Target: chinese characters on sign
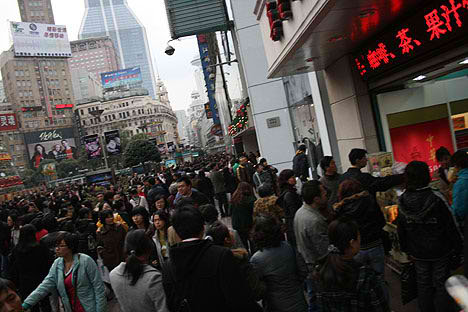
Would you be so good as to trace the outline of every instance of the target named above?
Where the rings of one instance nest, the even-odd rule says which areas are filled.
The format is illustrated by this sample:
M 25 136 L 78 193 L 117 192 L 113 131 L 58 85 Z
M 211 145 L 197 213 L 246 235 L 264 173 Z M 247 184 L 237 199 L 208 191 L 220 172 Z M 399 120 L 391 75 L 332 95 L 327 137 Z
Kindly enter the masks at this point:
M 0 114 L 0 131 L 4 131 L 15 130 L 17 129 L 17 122 L 15 114 Z
M 468 0 L 440 0 L 438 5 L 433 4 L 405 22 L 400 24 L 391 31 L 382 35 L 379 40 L 368 46 L 359 53 L 355 59 L 355 64 L 357 69 L 361 76 L 366 77 L 384 70 L 390 66 L 400 64 L 427 51 L 438 47 L 453 39 L 460 37 L 468 31 L 464 28 L 464 19 L 468 19 Z

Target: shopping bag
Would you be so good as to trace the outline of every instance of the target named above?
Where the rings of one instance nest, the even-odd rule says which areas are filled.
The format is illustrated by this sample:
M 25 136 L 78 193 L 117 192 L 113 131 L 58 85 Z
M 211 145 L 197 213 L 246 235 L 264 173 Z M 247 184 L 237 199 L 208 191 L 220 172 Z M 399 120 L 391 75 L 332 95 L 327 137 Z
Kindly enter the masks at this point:
M 417 286 L 417 278 L 416 269 L 414 263 L 410 263 L 403 266 L 402 272 L 400 277 L 401 279 L 401 296 L 402 304 L 405 305 L 413 300 L 418 297 Z
M 104 264 L 103 260 L 99 254 L 98 256 L 97 263 L 101 277 L 103 281 L 104 282 L 110 284 L 110 273 L 108 269 Z

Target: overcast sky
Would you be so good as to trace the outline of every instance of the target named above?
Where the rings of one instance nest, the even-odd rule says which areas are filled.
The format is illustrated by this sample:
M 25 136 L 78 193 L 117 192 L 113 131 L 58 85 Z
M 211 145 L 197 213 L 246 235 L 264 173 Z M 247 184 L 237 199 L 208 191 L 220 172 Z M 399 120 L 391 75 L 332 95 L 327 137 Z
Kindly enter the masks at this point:
M 168 90 L 172 108 L 176 110 L 189 108 L 191 91 L 195 89 L 195 85 L 193 75 L 193 67 L 189 64 L 196 54 L 198 56 L 198 49 L 195 37 L 184 38 L 180 41 L 175 41 L 170 44 L 177 50 L 173 56 L 167 56 L 164 52 L 167 42 L 170 38 L 165 8 L 164 1 L 160 0 L 153 1 L 137 0 L 127 0 L 130 7 L 134 12 L 146 28 L 152 56 L 156 61 L 161 78 L 164 82 Z M 78 32 L 84 12 L 84 0 L 52 0 L 54 15 L 56 24 L 62 25 L 66 25 L 69 32 L 69 40 L 76 40 L 78 37 Z M 1 0 L 0 21 L 0 47 L 1 51 L 7 50 L 11 46 L 8 21 L 20 21 L 18 5 L 16 0 Z

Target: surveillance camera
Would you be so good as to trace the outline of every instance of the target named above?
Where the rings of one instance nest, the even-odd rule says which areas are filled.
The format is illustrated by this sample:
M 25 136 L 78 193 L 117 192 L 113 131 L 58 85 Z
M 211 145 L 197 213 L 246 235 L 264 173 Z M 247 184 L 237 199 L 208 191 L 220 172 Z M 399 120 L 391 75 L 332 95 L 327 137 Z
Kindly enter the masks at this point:
M 168 45 L 165 50 L 165 54 L 169 55 L 170 56 L 174 54 L 175 50 L 175 48 L 170 45 Z

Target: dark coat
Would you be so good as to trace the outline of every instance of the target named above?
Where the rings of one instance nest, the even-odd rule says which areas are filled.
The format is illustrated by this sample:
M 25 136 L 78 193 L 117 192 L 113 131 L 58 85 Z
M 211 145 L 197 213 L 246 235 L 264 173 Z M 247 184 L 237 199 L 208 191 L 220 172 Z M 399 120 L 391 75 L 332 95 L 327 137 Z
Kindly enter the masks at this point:
M 353 220 L 358 224 L 361 237 L 361 249 L 367 249 L 375 247 L 381 243 L 381 232 L 386 223 L 384 216 L 379 207 L 375 203 L 373 197 L 366 191 L 350 196 L 335 204 L 334 209 L 338 217 L 347 217 Z
M 306 154 L 303 152 L 297 152 L 293 159 L 293 170 L 295 174 L 295 176 L 300 178 L 302 180 L 306 180 L 309 176 L 309 166 L 310 168 Z
M 413 191 L 408 190 L 400 197 L 399 204 L 399 214 L 397 218 L 398 232 L 401 250 L 407 253 L 417 259 L 424 260 L 438 259 L 444 257 L 453 251 L 460 253 L 463 245 L 461 235 L 456 226 L 454 218 L 445 199 L 442 194 L 427 187 L 419 190 Z
M 10 229 L 7 224 L 7 223 L 0 221 L 0 255 L 7 256 L 10 248 L 10 246 L 11 234 Z
M 384 192 L 388 190 L 393 187 L 403 184 L 404 180 L 403 174 L 397 175 L 393 175 L 385 177 L 375 177 L 368 173 L 364 173 L 358 168 L 350 167 L 348 171 L 341 176 L 340 183 L 348 179 L 354 179 L 361 183 L 364 189 L 368 191 L 375 198 L 376 192 Z
M 45 244 L 39 243 L 33 247 L 29 247 L 27 251 L 20 251 L 17 247 L 13 249 L 10 259 L 9 277 L 19 289 L 20 296 L 24 299 L 35 290 L 37 286 L 41 283 L 48 273 L 53 260 L 50 255 L 49 250 Z
M 252 293 L 244 277 L 240 273 L 240 268 L 238 262 L 230 250 L 220 246 L 216 246 L 207 240 L 195 240 L 197 241 L 183 242 L 170 248 L 170 265 L 173 269 L 175 281 L 166 274 L 163 275 L 167 297 L 167 302 L 171 302 L 174 293 L 183 292 L 183 288 L 187 289 L 184 297 L 188 301 L 191 311 L 217 312 L 220 311 L 241 311 L 245 312 L 256 311 L 261 312 L 262 310 L 255 301 Z
M 124 251 L 124 245 L 126 234 L 125 228 L 119 224 L 110 227 L 104 226 L 100 228 L 97 233 L 97 242 L 98 246 L 102 246 L 104 248 L 101 254 L 104 264 L 110 271 L 118 265 L 125 260 Z
M 255 196 L 249 196 L 243 198 L 241 202 L 237 204 L 232 204 L 232 226 L 234 230 L 241 231 L 247 231 L 251 229 L 253 222 L 253 216 L 254 204 L 256 200 Z
M 158 195 L 162 195 L 166 196 L 166 199 L 169 195 L 169 192 L 162 186 L 164 185 L 156 184 L 151 187 L 151 188 L 148 192 L 147 196 L 147 200 L 151 211 L 154 209 L 155 199 Z
M 296 241 L 294 231 L 294 217 L 297 211 L 302 207 L 303 203 L 301 196 L 297 193 L 295 188 L 287 188 L 282 191 L 278 199 L 277 203 L 284 211 L 285 218 L 287 227 L 286 231 L 289 243 L 294 247 L 296 247 Z

